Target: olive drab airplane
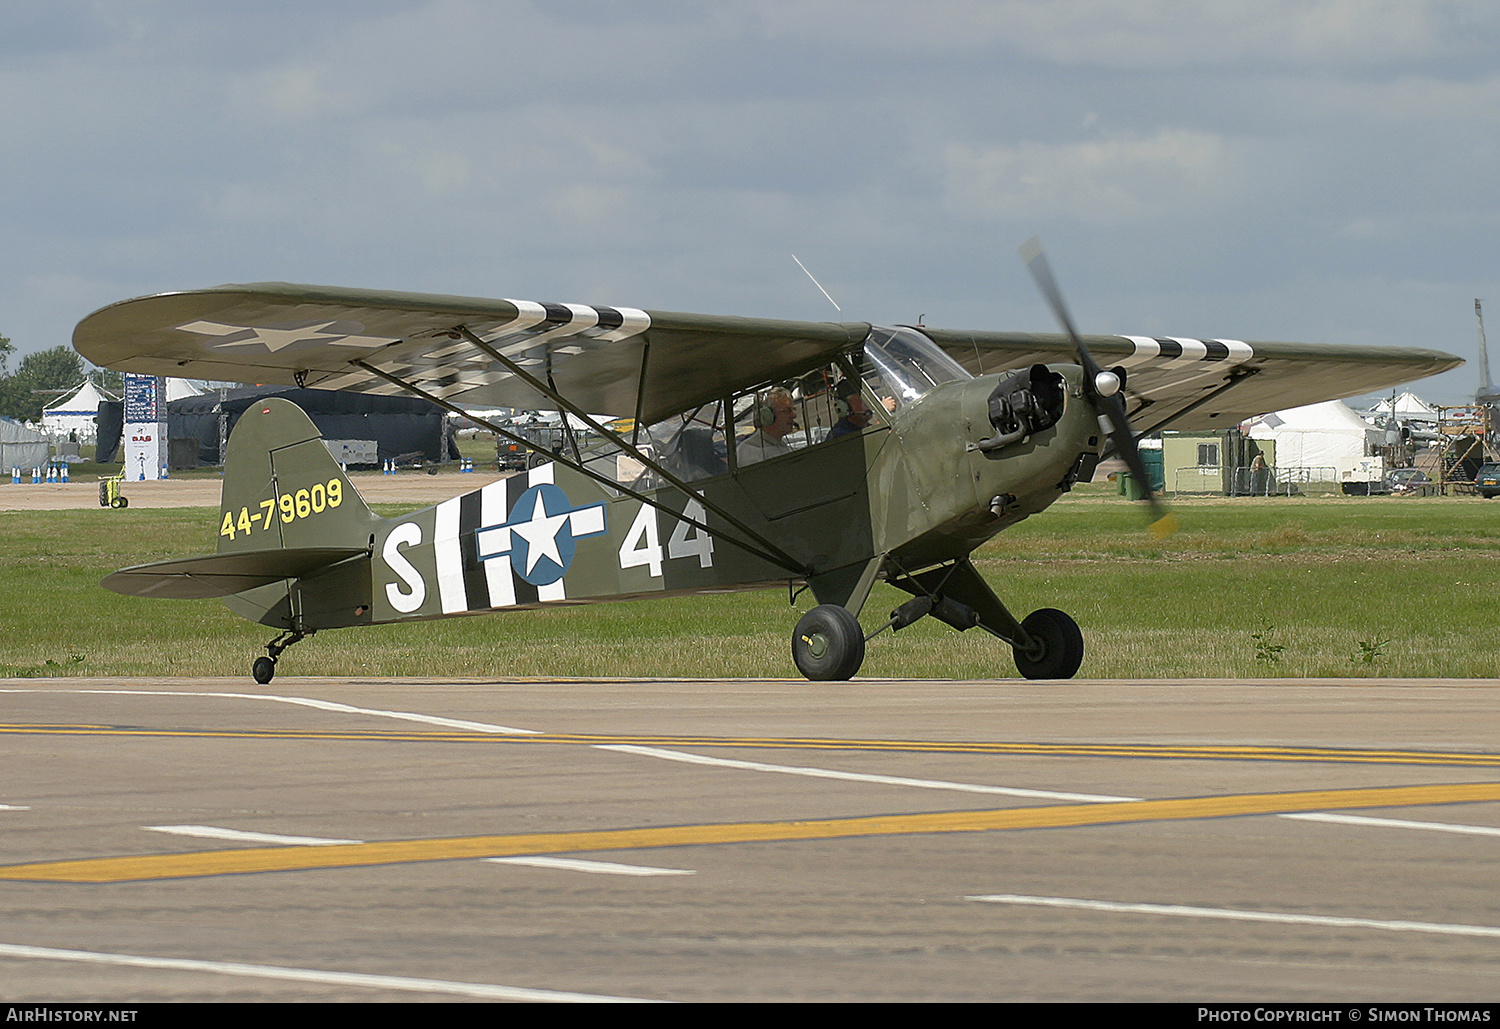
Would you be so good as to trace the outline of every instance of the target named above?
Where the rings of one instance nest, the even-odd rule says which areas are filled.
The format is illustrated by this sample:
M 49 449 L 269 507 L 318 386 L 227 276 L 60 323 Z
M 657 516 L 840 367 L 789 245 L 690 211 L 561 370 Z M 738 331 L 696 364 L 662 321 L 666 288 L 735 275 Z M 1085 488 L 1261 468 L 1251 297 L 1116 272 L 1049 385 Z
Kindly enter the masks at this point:
M 457 413 L 460 404 L 558 411 L 591 428 L 586 446 L 576 437 L 551 461 L 414 513 L 384 518 L 369 511 L 300 408 L 277 398 L 253 404 L 237 423 L 227 449 L 217 554 L 125 568 L 103 580 L 115 592 L 149 597 L 222 598 L 235 613 L 279 630 L 251 671 L 266 684 L 285 648 L 321 630 L 491 611 L 787 584 L 816 598 L 791 633 L 794 664 L 809 679 L 845 680 L 859 671 L 868 638 L 930 616 L 960 631 L 978 626 L 1008 644 L 1024 677 L 1069 678 L 1080 668 L 1084 640 L 1073 618 L 1050 608 L 1015 618 L 971 563 L 971 552 L 1004 529 L 1048 507 L 1113 449 L 1145 481 L 1135 438 L 1158 429 L 1228 427 L 1263 412 L 1381 389 L 1453 368 L 1459 359 L 1430 350 L 1132 336 L 1078 336 L 1038 246 L 1022 251 L 1066 332 L 1062 335 L 953 331 L 922 327 L 773 320 L 265 283 L 157 295 L 116 303 L 85 318 L 74 332 L 75 349 L 97 365 L 151 374 L 424 397 Z M 912 595 L 893 612 L 858 620 L 877 580 Z M 1149 503 L 1158 528 L 1171 520 L 1154 496 Z M 523 443 L 499 424 L 484 423 L 501 437 Z

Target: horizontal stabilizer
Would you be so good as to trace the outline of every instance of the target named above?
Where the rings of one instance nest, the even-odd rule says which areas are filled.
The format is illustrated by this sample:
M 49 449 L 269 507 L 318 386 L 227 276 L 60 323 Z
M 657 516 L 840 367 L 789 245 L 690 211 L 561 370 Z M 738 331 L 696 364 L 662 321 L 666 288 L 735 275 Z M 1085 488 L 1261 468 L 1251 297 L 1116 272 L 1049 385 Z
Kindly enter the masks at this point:
M 215 554 L 134 566 L 119 570 L 103 579 L 101 585 L 105 588 L 124 595 L 180 599 L 203 599 L 227 596 L 282 580 L 302 577 L 345 560 L 369 555 L 367 548 L 295 548 Z

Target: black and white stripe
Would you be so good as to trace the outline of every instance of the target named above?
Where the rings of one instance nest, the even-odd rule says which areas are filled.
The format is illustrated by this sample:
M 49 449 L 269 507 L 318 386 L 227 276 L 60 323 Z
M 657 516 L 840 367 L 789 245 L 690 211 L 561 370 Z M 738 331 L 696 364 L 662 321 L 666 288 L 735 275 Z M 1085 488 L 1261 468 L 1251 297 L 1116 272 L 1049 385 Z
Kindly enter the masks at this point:
M 499 556 L 483 561 L 478 558 L 475 533 L 480 529 L 505 523 L 515 502 L 529 487 L 554 481 L 555 464 L 548 463 L 438 504 L 435 513 L 434 549 L 440 606 L 444 614 L 489 610 L 567 599 L 565 579 L 541 587 L 527 582 L 515 573 L 510 559 Z
M 1147 363 L 1177 367 L 1197 363 L 1223 363 L 1233 366 L 1244 363 L 1254 356 L 1253 347 L 1240 340 L 1218 339 L 1205 340 L 1175 337 L 1122 336 L 1133 344 L 1133 354 L 1118 363 L 1127 368 Z
M 519 365 L 543 368 L 548 361 L 585 352 L 592 347 L 638 336 L 650 327 L 650 315 L 639 309 L 507 300 L 518 309 L 515 317 L 503 323 L 469 326 L 473 333 Z M 514 373 L 497 366 L 493 358 L 466 341 L 454 341 L 445 333 L 424 339 L 407 338 L 372 356 L 369 364 L 444 401 L 510 379 Z M 403 394 L 402 387 L 359 369 L 316 383 L 321 389 L 348 389 L 383 395 Z

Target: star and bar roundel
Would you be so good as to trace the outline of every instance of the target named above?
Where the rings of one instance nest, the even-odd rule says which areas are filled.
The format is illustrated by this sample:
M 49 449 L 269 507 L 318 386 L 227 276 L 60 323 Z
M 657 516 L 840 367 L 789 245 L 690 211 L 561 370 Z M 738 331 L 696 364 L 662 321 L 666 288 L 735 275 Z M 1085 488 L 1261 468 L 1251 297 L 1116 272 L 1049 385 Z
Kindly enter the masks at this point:
M 561 488 L 550 482 L 527 487 L 512 507 L 509 520 L 500 525 L 483 528 L 476 532 L 477 557 L 483 562 L 508 555 L 515 574 L 532 585 L 543 586 L 560 581 L 572 563 L 578 539 L 601 535 L 606 532 L 605 506 L 602 502 L 576 507 Z
M 434 550 L 439 603 L 445 614 L 567 599 L 564 577 L 573 562 L 578 541 L 607 533 L 606 504 L 599 502 L 576 505 L 553 480 L 555 465 L 548 463 L 439 504 L 435 512 Z

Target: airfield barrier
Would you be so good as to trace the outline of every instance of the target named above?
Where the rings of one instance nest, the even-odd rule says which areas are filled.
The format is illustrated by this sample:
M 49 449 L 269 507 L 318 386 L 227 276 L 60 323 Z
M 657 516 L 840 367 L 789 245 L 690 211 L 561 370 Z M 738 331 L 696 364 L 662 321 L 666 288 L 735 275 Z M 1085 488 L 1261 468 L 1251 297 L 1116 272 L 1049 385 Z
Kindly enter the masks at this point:
M 1175 470 L 1173 477 L 1172 496 L 1207 495 L 1222 495 L 1224 491 L 1224 479 L 1222 467 L 1215 465 L 1181 467 Z
M 49 460 L 49 445 L 45 442 L 0 442 L 0 468 L 8 483 L 11 468 L 19 468 L 29 472 L 30 468 L 47 465 Z
M 1338 470 L 1330 466 L 1266 466 L 1237 466 L 1227 470 L 1219 466 L 1192 466 L 1175 469 L 1173 496 L 1212 495 L 1252 496 L 1285 496 L 1341 492 Z
M 1341 489 L 1338 470 L 1331 466 L 1268 466 L 1260 468 L 1245 466 L 1233 468 L 1231 476 L 1231 495 L 1252 496 L 1286 496 L 1322 493 L 1339 493 Z

